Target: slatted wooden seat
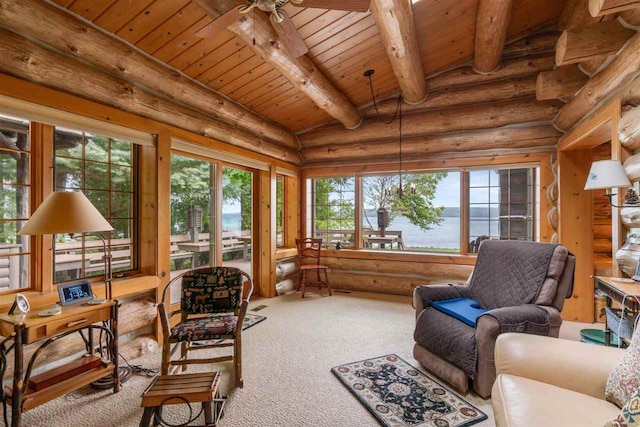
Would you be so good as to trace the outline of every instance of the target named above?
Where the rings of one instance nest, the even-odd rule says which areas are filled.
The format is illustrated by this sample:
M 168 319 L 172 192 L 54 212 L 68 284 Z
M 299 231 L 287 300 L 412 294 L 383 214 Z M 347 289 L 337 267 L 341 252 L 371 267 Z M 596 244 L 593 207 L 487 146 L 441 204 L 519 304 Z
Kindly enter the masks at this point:
M 162 407 L 165 405 L 202 403 L 206 426 L 215 427 L 222 415 L 225 399 L 219 394 L 220 372 L 205 373 L 174 375 L 163 375 L 157 376 L 143 393 L 141 406 L 145 408 L 139 427 L 148 427 L 153 419 L 155 426 L 159 425 L 162 418 Z

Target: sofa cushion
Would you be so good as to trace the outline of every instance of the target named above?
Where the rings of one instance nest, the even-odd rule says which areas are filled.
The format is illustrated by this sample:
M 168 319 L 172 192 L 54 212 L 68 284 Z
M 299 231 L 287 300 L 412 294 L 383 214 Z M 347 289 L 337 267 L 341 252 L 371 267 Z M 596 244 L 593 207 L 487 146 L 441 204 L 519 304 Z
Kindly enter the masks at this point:
M 622 408 L 627 403 L 640 387 L 640 332 L 633 335 L 631 344 L 625 351 L 621 360 L 611 372 L 608 379 L 605 392 L 606 399 Z
M 559 426 L 566 427 L 602 427 L 607 421 L 616 417 L 619 411 L 616 406 L 604 400 L 533 380 L 506 374 L 498 375 L 493 387 L 492 398 L 496 426 L 503 427 Z

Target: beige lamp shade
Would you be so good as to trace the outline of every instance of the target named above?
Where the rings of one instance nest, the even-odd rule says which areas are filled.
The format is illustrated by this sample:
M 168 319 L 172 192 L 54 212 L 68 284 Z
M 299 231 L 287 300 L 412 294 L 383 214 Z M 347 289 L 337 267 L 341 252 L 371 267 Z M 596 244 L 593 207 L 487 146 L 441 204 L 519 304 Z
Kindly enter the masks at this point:
M 592 190 L 625 187 L 630 187 L 631 184 L 623 166 L 620 161 L 614 160 L 593 161 L 585 186 L 585 190 Z
M 76 233 L 106 231 L 112 231 L 113 228 L 82 192 L 52 192 L 36 210 L 18 234 L 23 235 L 35 235 Z

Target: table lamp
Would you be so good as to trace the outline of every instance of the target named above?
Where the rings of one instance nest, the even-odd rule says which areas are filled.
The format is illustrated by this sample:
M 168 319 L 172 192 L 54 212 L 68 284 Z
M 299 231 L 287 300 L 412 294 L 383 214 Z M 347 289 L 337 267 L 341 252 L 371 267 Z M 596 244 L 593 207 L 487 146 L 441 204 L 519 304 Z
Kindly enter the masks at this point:
M 632 185 L 620 161 L 616 160 L 604 160 L 593 162 L 585 185 L 585 190 L 594 190 L 603 189 L 607 192 L 605 194 L 608 199 L 611 206 L 618 208 L 630 206 L 637 206 L 639 202 L 637 195 L 634 190 L 630 189 L 625 198 L 623 206 L 614 205 L 612 199 L 617 194 L 613 192 L 612 188 L 629 187 Z
M 20 235 L 31 235 L 68 234 L 73 237 L 74 233 L 91 233 L 102 241 L 104 253 L 106 297 L 109 301 L 112 297 L 112 270 L 111 266 L 112 256 L 107 250 L 107 245 L 104 237 L 95 232 L 113 231 L 113 228 L 82 192 L 53 192 L 45 199 L 18 233 Z

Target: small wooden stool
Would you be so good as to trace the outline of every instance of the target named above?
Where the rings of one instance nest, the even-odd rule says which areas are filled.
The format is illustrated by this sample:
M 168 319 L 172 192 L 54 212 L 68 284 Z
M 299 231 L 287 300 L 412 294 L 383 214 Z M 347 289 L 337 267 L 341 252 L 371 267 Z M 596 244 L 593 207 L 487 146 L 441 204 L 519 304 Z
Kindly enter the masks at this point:
M 160 425 L 163 405 L 201 403 L 205 416 L 206 427 L 216 427 L 221 417 L 225 401 L 219 394 L 220 372 L 174 375 L 157 375 L 147 389 L 143 392 L 141 406 L 145 408 L 140 427 L 149 427 L 152 419 L 154 427 Z

